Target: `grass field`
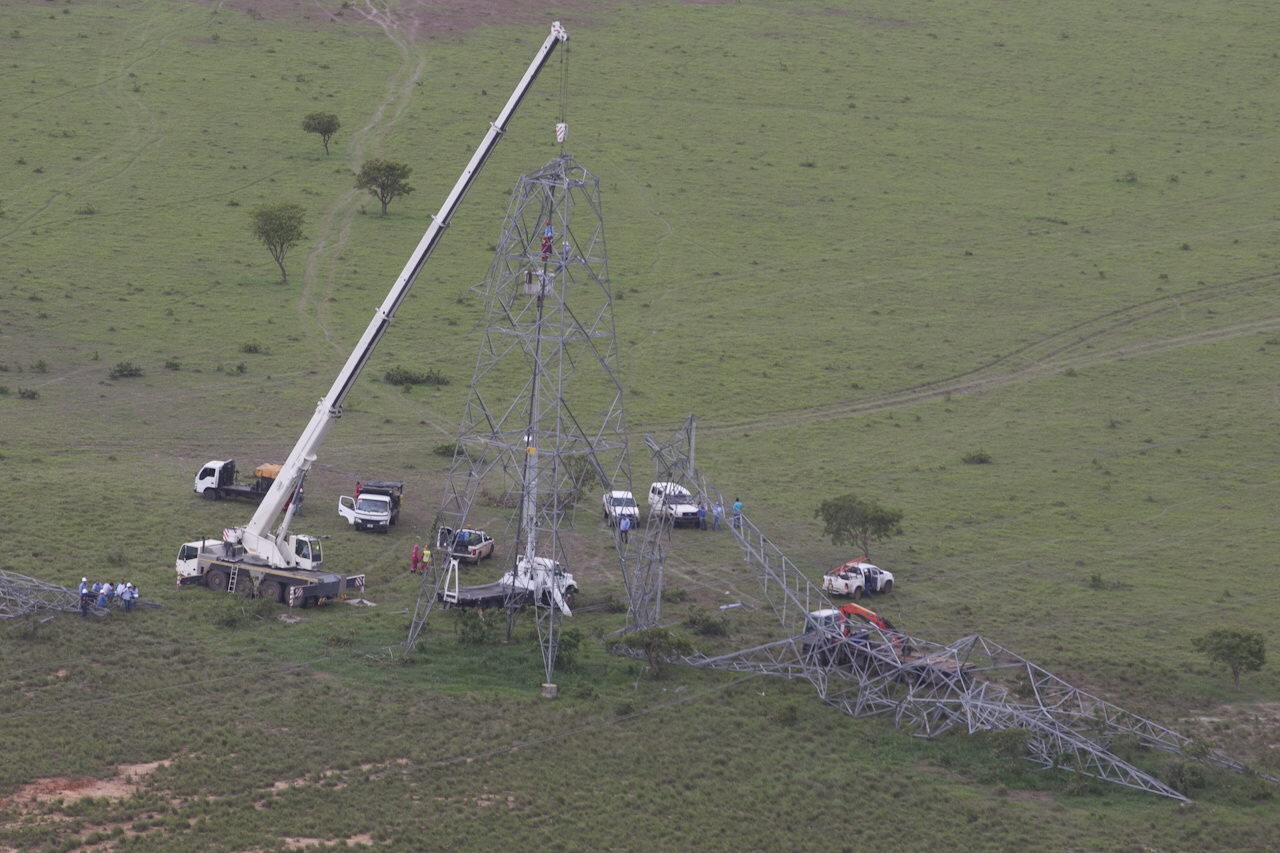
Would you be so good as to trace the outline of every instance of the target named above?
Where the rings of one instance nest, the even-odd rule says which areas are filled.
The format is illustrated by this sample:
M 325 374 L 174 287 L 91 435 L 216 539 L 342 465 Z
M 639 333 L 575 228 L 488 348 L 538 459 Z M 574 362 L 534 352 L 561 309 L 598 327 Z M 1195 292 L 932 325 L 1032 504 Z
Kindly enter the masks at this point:
M 885 720 L 843 718 L 798 684 L 671 668 L 658 680 L 603 649 L 623 589 L 593 502 L 581 508 L 572 541 L 584 594 L 571 623 L 585 639 L 554 703 L 539 698 L 540 654 L 527 619 L 512 643 L 459 644 L 454 614 L 436 612 L 418 652 L 398 658 L 419 584 L 406 570 L 410 545 L 429 535 L 449 461 L 431 451 L 455 438 L 485 318 L 471 287 L 486 274 L 514 182 L 558 155 L 551 128 L 563 108 L 571 129 L 567 150 L 601 179 L 637 492 L 653 471 L 639 438 L 698 416 L 697 465 L 813 576 L 850 555 L 823 540 L 813 512 L 823 499 L 852 491 L 904 510 L 904 532 L 872 553 L 900 585 L 873 605 L 912 633 L 942 642 L 980 632 L 1083 687 L 1276 774 L 1280 681 L 1273 662 L 1235 687 L 1190 646 L 1207 629 L 1239 625 L 1276 640 L 1280 315 L 1276 256 L 1280 105 L 1271 3 L 1173 0 L 1141 7 L 1082 0 L 1070 4 L 823 2 L 476 3 L 470 18 L 423 3 L 346 4 L 20 1 L 0 6 L 4 127 L 0 184 L 0 568 L 74 586 L 80 577 L 134 580 L 161 609 L 0 627 L 0 850 L 262 850 L 330 843 L 427 850 L 523 843 L 568 850 L 895 848 L 981 850 L 1267 850 L 1280 830 L 1275 787 L 1144 757 L 1151 770 L 1188 787 L 1190 807 L 1003 758 L 998 738 L 910 739 Z M 274 607 L 172 586 L 177 544 L 248 520 L 248 504 L 199 501 L 189 481 L 204 460 L 234 456 L 244 467 L 284 457 L 555 18 L 572 38 L 526 100 L 369 365 L 309 476 L 302 530 L 323 536 L 334 569 L 367 572 L 373 608 L 325 607 L 287 625 Z M 699 643 L 723 652 L 774 637 L 777 622 L 729 538 L 677 530 L 669 564 L 669 617 L 736 600 L 729 637 Z M 407 481 L 401 527 L 386 537 L 349 532 L 332 505 L 361 478 Z M 307 209 L 306 240 L 288 255 L 289 284 L 247 229 L 253 205 L 289 201 Z M 382 216 L 353 173 L 372 156 L 410 163 L 415 190 Z M 439 370 L 451 384 L 403 391 L 379 380 L 392 367 Z M 328 157 L 300 119 L 322 109 L 343 121 Z M 478 518 L 494 534 L 511 530 L 506 512 L 483 505 Z M 486 581 L 510 551 L 468 575 Z M 110 377 L 126 361 L 143 375 Z

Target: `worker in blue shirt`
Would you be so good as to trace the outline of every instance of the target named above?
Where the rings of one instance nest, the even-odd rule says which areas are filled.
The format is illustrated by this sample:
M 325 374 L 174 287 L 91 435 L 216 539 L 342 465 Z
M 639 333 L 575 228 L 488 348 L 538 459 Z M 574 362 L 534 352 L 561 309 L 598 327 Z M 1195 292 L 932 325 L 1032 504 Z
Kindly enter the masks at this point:
M 732 524 L 734 528 L 740 528 L 743 508 L 743 505 L 740 499 L 736 499 L 732 505 Z

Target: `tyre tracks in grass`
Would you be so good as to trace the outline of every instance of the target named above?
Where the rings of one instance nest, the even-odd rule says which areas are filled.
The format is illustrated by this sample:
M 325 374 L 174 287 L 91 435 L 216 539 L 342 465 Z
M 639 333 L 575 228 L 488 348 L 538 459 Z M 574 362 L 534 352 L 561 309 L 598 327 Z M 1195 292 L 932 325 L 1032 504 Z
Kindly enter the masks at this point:
M 353 7 L 356 14 L 380 29 L 400 54 L 401 61 L 388 78 L 382 96 L 364 125 L 352 135 L 346 149 L 346 159 L 354 174 L 370 152 L 377 149 L 408 108 L 413 90 L 421 79 L 427 61 L 422 49 L 415 47 L 407 33 L 400 29 L 387 6 L 366 0 L 362 6 Z M 352 226 L 363 192 L 352 187 L 338 198 L 325 210 L 313 248 L 307 257 L 303 286 L 298 299 L 298 310 L 305 320 L 313 320 L 330 349 L 341 353 L 346 342 L 334 341 L 331 316 L 325 307 L 328 299 L 336 289 L 339 262 L 350 241 Z
M 702 433 L 782 429 L 903 407 L 953 395 L 975 394 L 1077 368 L 1107 363 L 1274 330 L 1280 330 L 1280 315 L 1207 328 L 1174 336 L 1145 338 L 1128 343 L 1108 343 L 1139 324 L 1198 304 L 1255 293 L 1275 285 L 1280 279 L 1280 272 L 1246 277 L 1212 287 L 1162 296 L 1101 314 L 1046 335 L 967 371 L 918 385 L 833 403 L 775 411 L 750 420 L 699 424 Z
M 388 5 L 367 1 L 354 9 L 364 20 L 379 28 L 399 53 L 402 60 L 387 79 L 382 96 L 364 125 L 351 136 L 344 155 L 354 174 L 366 158 L 376 151 L 410 106 L 413 92 L 422 80 L 426 65 L 425 48 L 415 45 L 411 34 L 399 21 Z M 342 354 L 350 342 L 335 338 L 333 316 L 326 306 L 337 288 L 340 262 L 350 243 L 354 219 L 358 213 L 364 192 L 353 187 L 331 203 L 323 215 L 313 248 L 307 256 L 303 283 L 297 302 L 297 310 L 303 321 L 315 323 L 329 351 Z M 412 415 L 445 435 L 451 435 L 451 428 L 442 416 L 421 404 L 411 404 L 400 396 L 389 395 L 394 405 L 404 413 Z
M 115 106 L 126 114 L 123 126 L 128 129 L 109 146 L 80 162 L 74 162 L 64 174 L 43 179 L 34 190 L 55 181 L 63 188 L 51 187 L 46 198 L 29 206 L 25 215 L 12 221 L 12 227 L 0 233 L 0 242 L 28 229 L 48 214 L 57 203 L 72 197 L 73 191 L 96 186 L 116 179 L 130 170 L 156 145 L 163 141 L 164 135 L 155 112 L 149 107 L 139 89 L 126 86 L 134 67 L 158 54 L 172 37 L 191 27 L 185 15 L 163 27 L 159 22 L 171 20 L 171 11 L 164 11 L 146 19 L 141 26 L 128 33 L 132 44 L 124 44 L 125 39 L 112 41 L 100 51 L 96 77 L 91 84 L 67 87 L 12 110 L 11 118 L 41 107 L 52 110 L 59 101 L 91 91 L 100 93 L 106 101 L 105 106 Z

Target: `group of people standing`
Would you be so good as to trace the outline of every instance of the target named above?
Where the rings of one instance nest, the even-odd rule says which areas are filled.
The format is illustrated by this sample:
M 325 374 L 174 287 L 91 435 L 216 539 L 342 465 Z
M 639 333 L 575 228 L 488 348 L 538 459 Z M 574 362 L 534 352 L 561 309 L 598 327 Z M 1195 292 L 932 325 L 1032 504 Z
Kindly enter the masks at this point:
M 87 617 L 89 608 L 95 604 L 101 608 L 107 608 L 118 602 L 126 612 L 131 612 L 138 597 L 138 590 L 132 582 L 121 582 L 117 584 L 95 582 L 91 586 L 86 577 L 82 577 L 79 589 L 80 611 L 82 617 Z
M 698 529 L 718 530 L 725 521 L 725 510 L 722 502 L 717 500 L 711 510 L 711 520 L 709 529 L 706 517 L 707 511 L 704 503 L 698 503 Z M 732 508 L 732 525 L 735 529 L 741 527 L 741 521 L 743 505 L 741 499 L 735 498 Z
M 697 528 L 703 530 L 718 530 L 725 521 L 725 510 L 722 502 L 717 500 L 711 510 L 711 522 L 708 528 L 706 503 L 700 501 L 697 508 Z M 619 518 L 617 527 L 619 538 L 622 543 L 627 543 L 629 534 L 632 524 L 630 517 L 624 515 Z M 735 498 L 732 507 L 732 526 L 736 529 L 741 527 L 743 505 L 741 499 Z

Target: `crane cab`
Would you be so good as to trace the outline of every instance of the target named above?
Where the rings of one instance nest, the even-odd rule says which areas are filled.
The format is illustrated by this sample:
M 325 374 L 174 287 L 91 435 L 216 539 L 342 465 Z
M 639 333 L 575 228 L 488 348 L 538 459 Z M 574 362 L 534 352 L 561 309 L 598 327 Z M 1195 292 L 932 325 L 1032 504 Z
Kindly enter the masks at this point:
M 323 558 L 320 540 L 314 536 L 299 534 L 289 536 L 288 540 L 295 561 L 293 568 L 306 571 L 321 571 Z

